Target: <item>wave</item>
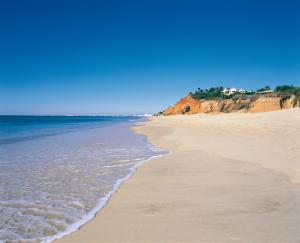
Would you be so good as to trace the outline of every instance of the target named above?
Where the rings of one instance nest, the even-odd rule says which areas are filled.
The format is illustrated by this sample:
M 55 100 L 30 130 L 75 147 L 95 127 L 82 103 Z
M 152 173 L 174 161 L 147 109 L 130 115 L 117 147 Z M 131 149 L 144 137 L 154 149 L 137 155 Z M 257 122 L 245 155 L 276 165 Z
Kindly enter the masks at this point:
M 65 231 L 63 231 L 53 236 L 41 238 L 37 240 L 39 240 L 43 243 L 48 243 L 61 238 L 70 234 L 76 231 L 96 217 L 96 216 L 101 210 L 106 205 L 113 194 L 118 190 L 120 186 L 134 174 L 139 166 L 149 161 L 154 158 L 161 157 L 170 154 L 170 152 L 168 152 L 164 151 L 167 153 L 159 155 L 155 155 L 136 164 L 131 168 L 130 173 L 129 173 L 124 177 L 116 181 L 114 185 L 112 190 L 108 192 L 107 193 L 104 197 L 100 198 L 100 199 L 95 207 L 80 220 L 68 226 Z M 36 239 L 31 239 L 34 240 Z

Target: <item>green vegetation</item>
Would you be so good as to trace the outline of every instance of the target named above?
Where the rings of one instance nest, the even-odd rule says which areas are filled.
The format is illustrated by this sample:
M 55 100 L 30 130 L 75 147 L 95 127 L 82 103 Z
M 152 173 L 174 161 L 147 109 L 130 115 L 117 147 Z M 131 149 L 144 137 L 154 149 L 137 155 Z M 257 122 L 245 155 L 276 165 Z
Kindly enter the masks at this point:
M 256 93 L 253 91 L 247 91 L 243 94 L 246 95 L 254 95 Z
M 245 91 L 247 92 L 242 94 L 238 92 L 230 95 L 224 95 L 222 91 L 225 89 L 221 86 L 216 86 L 218 87 L 212 87 L 208 89 L 202 90 L 204 89 L 199 88 L 193 93 L 189 93 L 191 94 L 193 98 L 198 99 L 214 100 L 217 99 L 228 99 L 233 98 L 237 96 L 244 96 L 253 95 L 256 93 L 252 91 Z
M 292 85 L 280 85 L 282 86 L 278 86 L 275 88 L 275 92 L 277 92 L 281 94 L 290 95 L 292 94 L 298 97 L 300 97 L 300 87 L 296 87 Z
M 267 91 L 271 90 L 271 87 L 269 86 L 265 86 L 263 87 L 259 89 L 258 88 L 256 92 L 260 92 Z
M 191 92 L 190 95 L 195 99 L 202 99 L 211 100 L 237 98 L 253 98 L 257 96 L 256 92 L 257 92 L 270 91 L 272 90 L 270 86 L 265 86 L 259 89 L 255 92 L 253 91 L 246 91 L 245 93 L 241 93 L 237 92 L 233 94 L 229 95 L 224 95 L 222 91 L 225 89 L 221 86 L 216 86 L 218 87 L 212 87 L 208 89 L 204 89 L 198 88 L 195 92 Z M 276 87 L 273 94 L 284 95 L 284 96 L 289 95 L 296 95 L 299 99 L 300 97 L 300 87 L 298 87 L 291 85 L 282 85 Z
M 157 112 L 159 113 L 154 114 L 154 116 L 159 116 L 164 115 L 164 112 L 162 111 Z
M 205 90 L 198 88 L 193 94 L 192 92 L 192 97 L 196 99 L 205 99 L 210 100 L 217 99 L 221 99 L 228 98 L 223 95 L 222 90 L 225 89 L 221 86 L 219 87 L 213 87 L 209 89 L 205 89 Z

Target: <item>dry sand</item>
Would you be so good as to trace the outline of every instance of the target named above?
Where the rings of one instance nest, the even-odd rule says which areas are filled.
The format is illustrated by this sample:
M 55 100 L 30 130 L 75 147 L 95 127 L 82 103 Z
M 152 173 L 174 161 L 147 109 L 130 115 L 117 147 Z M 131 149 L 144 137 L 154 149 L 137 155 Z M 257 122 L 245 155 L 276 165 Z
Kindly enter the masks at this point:
M 76 232 L 59 240 L 58 242 L 183 242 L 300 242 L 300 108 L 283 111 L 249 114 L 197 115 L 152 118 L 151 121 L 135 128 L 136 132 L 147 135 L 150 141 L 159 148 L 171 150 L 170 155 L 154 159 L 140 167 L 135 175 L 124 184 L 113 196 L 105 208 L 89 223 Z

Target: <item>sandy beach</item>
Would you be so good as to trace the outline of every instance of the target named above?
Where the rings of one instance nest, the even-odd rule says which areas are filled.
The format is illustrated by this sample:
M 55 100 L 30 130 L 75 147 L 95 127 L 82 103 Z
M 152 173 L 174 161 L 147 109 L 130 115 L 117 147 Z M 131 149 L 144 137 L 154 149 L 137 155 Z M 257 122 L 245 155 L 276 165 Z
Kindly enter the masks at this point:
M 260 113 L 208 115 L 204 114 L 156 117 L 134 128 L 135 132 L 146 135 L 156 148 L 169 150 L 171 154 L 161 157 L 155 158 L 140 167 L 136 173 L 118 189 L 105 207 L 94 219 L 72 234 L 55 242 L 197 242 L 300 242 L 300 108 L 280 111 Z

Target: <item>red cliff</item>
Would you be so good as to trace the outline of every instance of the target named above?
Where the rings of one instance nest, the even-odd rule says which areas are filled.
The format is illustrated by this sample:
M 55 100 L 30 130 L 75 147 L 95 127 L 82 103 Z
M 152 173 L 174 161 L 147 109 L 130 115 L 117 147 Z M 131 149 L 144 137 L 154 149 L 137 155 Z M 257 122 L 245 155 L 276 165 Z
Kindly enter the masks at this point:
M 187 114 L 204 113 L 218 113 L 222 112 L 226 113 L 233 112 L 261 112 L 278 110 L 292 108 L 299 106 L 299 102 L 294 95 L 286 96 L 285 97 L 274 94 L 269 96 L 258 95 L 248 96 L 236 98 L 229 99 L 215 100 L 203 100 L 195 99 L 190 95 L 183 98 L 178 102 L 174 105 L 164 110 L 163 114 L 166 115 Z

